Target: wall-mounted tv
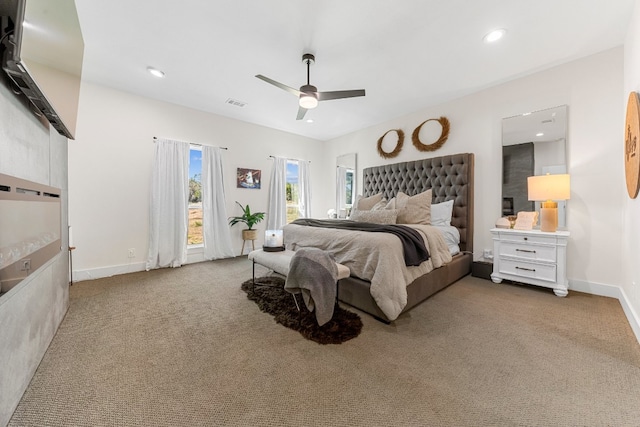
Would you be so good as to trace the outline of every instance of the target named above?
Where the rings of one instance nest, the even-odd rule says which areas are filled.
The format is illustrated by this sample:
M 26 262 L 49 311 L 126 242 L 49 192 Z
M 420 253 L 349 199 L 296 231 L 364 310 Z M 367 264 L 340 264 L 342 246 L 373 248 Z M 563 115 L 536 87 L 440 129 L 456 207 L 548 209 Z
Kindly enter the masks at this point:
M 0 14 L 2 18 L 0 32 L 4 48 L 2 67 L 14 83 L 29 99 L 59 133 L 74 140 L 75 134 L 84 48 L 84 44 L 74 0 L 0 0 Z

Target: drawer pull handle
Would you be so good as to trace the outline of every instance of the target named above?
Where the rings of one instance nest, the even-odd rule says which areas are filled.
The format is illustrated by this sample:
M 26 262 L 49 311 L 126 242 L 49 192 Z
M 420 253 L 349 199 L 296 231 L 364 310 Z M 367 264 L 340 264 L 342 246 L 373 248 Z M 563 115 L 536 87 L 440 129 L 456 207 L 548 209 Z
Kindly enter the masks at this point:
M 516 249 L 516 251 L 530 253 L 536 253 L 536 251 L 534 250 L 517 249 Z
M 516 266 L 515 268 L 521 270 L 529 271 L 534 272 L 535 272 L 535 269 L 525 268 Z
M 529 239 L 526 237 L 524 237 L 525 242 L 527 240 Z

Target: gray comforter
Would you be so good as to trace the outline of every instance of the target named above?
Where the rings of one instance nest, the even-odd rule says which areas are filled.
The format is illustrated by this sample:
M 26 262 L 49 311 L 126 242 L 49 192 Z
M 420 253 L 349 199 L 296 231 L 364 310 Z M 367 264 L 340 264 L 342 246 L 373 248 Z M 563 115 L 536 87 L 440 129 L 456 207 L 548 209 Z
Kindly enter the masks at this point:
M 379 224 L 346 220 L 322 220 L 306 218 L 300 218 L 292 222 L 292 224 L 317 227 L 332 228 L 357 231 L 378 232 L 383 232 L 392 234 L 396 236 L 400 239 L 402 245 L 405 265 L 410 266 L 417 266 L 429 259 L 429 254 L 424 242 L 419 232 L 405 225 L 389 224 Z

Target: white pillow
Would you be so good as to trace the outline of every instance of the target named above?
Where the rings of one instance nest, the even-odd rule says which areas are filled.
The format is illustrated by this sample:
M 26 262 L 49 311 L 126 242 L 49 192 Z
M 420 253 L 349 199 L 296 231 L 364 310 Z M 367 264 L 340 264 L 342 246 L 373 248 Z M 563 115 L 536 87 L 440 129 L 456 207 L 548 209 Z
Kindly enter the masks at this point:
M 431 205 L 431 225 L 443 225 L 450 226 L 451 224 L 452 213 L 454 202 L 454 200 L 449 200 L 447 201 Z

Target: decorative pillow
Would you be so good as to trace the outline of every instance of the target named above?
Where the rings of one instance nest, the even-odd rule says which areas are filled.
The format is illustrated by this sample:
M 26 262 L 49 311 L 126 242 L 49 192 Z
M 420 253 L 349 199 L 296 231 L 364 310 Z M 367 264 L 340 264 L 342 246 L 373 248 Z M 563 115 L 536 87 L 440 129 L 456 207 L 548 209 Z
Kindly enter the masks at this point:
M 396 224 L 396 219 L 398 215 L 398 210 L 392 209 L 385 209 L 381 210 L 357 210 L 353 212 L 349 219 L 355 221 L 365 222 L 379 224 Z
M 383 199 L 382 193 L 378 193 L 378 194 L 365 198 L 361 195 L 357 195 L 354 210 L 370 210 L 379 202 Z
M 431 210 L 432 190 L 430 189 L 426 191 L 413 196 L 409 196 L 402 192 L 398 192 L 396 199 L 396 206 L 398 210 L 397 224 L 430 224 Z
M 382 198 L 382 200 L 374 205 L 371 209 L 372 210 L 397 209 L 396 208 L 396 202 L 395 198 L 393 198 L 389 201 L 386 200 L 386 198 Z
M 449 200 L 447 201 L 431 205 L 431 225 L 445 225 L 450 226 L 451 224 L 452 213 L 454 202 L 454 200 Z

